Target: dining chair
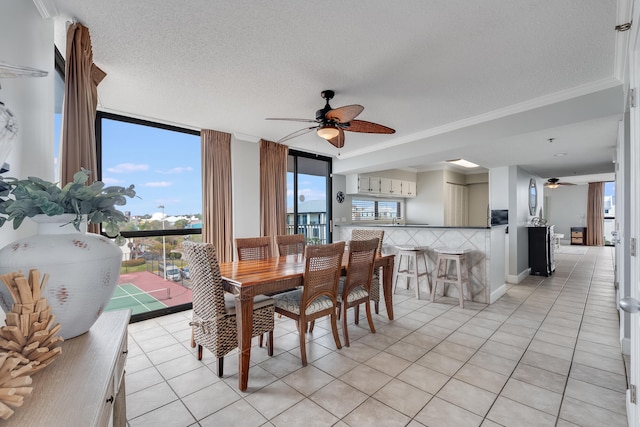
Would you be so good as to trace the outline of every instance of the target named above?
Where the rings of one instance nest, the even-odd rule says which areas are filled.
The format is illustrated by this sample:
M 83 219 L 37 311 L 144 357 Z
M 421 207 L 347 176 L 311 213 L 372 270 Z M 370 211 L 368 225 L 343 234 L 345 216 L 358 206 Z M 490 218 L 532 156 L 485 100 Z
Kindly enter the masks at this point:
M 300 255 L 304 254 L 305 245 L 305 236 L 302 234 L 294 234 L 292 235 L 279 235 L 275 236 L 275 241 L 279 256 L 296 255 Z
M 299 335 L 302 366 L 307 366 L 306 343 L 305 339 L 307 322 L 329 315 L 335 344 L 338 349 L 342 347 L 339 339 L 336 320 L 337 312 L 337 293 L 345 242 L 338 242 L 332 244 L 307 246 L 305 250 L 305 269 L 303 275 L 303 284 L 302 289 L 297 289 L 273 296 L 276 312 L 296 321 Z
M 354 229 L 351 236 L 351 240 L 367 240 L 375 238 L 379 239 L 378 241 L 377 254 L 382 255 L 382 245 L 384 238 L 384 230 L 368 229 Z M 370 300 L 374 302 L 375 313 L 379 315 L 380 288 L 381 280 L 380 282 L 381 272 L 381 268 L 374 268 L 370 294 Z
M 211 351 L 218 360 L 217 375 L 222 378 L 224 356 L 238 347 L 237 335 L 236 310 L 234 297 L 224 292 L 215 246 L 210 243 L 185 242 L 183 244 L 184 254 L 190 268 L 193 302 L 193 310 L 192 321 L 188 324 L 192 327 L 193 337 L 197 346 L 197 359 L 202 360 L 203 347 Z M 252 337 L 260 336 L 268 332 L 267 347 L 269 356 L 273 356 L 274 303 L 272 299 L 262 295 L 254 296 L 253 312 Z
M 378 245 L 378 238 L 368 240 L 350 241 L 349 243 L 347 271 L 347 275 L 340 278 L 337 300 L 338 312 L 342 317 L 345 346 L 349 347 L 349 342 L 347 322 L 347 311 L 349 307 L 354 307 L 355 325 L 359 323 L 359 306 L 364 303 L 369 327 L 372 333 L 376 333 L 371 314 L 370 297 L 370 289 L 373 275 L 374 261 Z
M 272 257 L 272 238 L 268 236 L 263 237 L 239 238 L 234 239 L 238 261 L 267 259 Z M 264 337 L 260 334 L 259 342 L 259 346 L 262 347 L 264 339 Z
M 237 238 L 234 240 L 236 248 L 237 258 L 239 261 L 248 260 L 254 260 L 270 258 L 272 257 L 272 239 L 269 235 L 263 237 L 241 238 Z

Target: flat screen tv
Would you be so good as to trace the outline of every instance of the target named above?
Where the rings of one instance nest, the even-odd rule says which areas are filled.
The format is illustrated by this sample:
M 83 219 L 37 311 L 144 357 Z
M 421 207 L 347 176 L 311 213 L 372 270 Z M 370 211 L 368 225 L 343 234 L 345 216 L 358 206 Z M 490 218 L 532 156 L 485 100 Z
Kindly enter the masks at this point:
M 491 224 L 492 226 L 497 225 L 507 225 L 508 223 L 508 210 L 491 210 Z

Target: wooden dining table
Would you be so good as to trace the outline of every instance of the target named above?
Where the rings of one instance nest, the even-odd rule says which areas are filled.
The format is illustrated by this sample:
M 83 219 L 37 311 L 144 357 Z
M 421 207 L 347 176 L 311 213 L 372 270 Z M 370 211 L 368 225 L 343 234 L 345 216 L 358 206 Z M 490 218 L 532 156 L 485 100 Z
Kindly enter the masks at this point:
M 232 293 L 235 297 L 238 345 L 238 386 L 241 391 L 247 390 L 250 359 L 252 333 L 253 299 L 256 295 L 275 293 L 303 285 L 303 276 L 305 268 L 305 259 L 300 255 L 291 255 L 284 257 L 278 257 L 261 260 L 252 260 L 221 263 L 219 265 L 225 291 Z M 394 255 L 377 255 L 375 259 L 375 268 L 382 268 L 382 284 L 387 314 L 390 320 L 393 320 L 392 285 L 392 278 L 394 267 Z M 349 256 L 345 251 L 342 267 L 345 275 Z

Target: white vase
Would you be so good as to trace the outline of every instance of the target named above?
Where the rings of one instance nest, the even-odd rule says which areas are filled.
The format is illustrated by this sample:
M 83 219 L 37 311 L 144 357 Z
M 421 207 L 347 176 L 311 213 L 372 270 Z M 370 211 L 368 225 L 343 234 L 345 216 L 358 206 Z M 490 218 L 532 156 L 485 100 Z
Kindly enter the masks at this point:
M 30 219 L 38 223 L 38 234 L 12 242 L 0 250 L 0 274 L 21 270 L 27 276 L 29 269 L 38 269 L 42 275 L 49 273 L 49 279 L 43 292 L 57 320 L 61 326 L 60 335 L 66 340 L 87 332 L 104 310 L 112 297 L 119 275 L 122 256 L 122 250 L 110 240 L 100 235 L 86 232 L 87 228 L 86 221 L 81 224 L 81 231 L 76 230 L 73 224 L 69 223 L 75 217 L 74 213 L 55 216 L 38 215 Z M 0 283 L 0 304 L 7 313 L 11 308 L 13 300 L 5 285 Z

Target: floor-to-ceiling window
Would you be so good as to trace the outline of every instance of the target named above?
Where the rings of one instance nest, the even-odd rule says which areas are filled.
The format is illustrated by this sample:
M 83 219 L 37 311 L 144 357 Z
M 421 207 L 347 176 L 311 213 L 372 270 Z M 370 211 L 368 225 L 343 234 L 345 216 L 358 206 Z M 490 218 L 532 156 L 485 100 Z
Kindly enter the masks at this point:
M 332 241 L 330 228 L 331 214 L 331 158 L 290 150 L 288 158 L 287 173 L 287 234 L 304 234 L 308 244 L 326 244 Z
M 201 241 L 202 207 L 200 132 L 116 115 L 98 112 L 96 126 L 98 150 L 98 177 L 108 185 L 135 186 L 137 197 L 128 201 L 122 209 L 130 220 L 121 226 L 121 232 L 127 243 L 122 247 L 123 253 L 121 273 L 117 288 L 107 310 L 131 308 L 133 321 L 190 308 L 192 299 L 189 267 L 183 258 L 181 245 L 184 240 Z

